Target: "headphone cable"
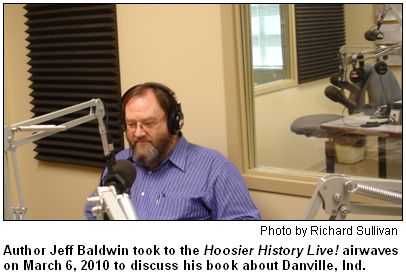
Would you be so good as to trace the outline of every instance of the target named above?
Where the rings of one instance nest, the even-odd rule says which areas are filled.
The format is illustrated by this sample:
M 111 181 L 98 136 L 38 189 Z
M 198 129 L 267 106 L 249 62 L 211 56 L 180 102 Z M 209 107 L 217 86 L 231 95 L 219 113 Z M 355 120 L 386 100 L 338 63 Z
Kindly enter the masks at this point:
M 342 111 L 342 121 L 345 126 L 350 127 L 362 127 L 359 125 L 350 125 L 345 122 L 344 118 L 346 118 L 344 116 L 345 106 Z

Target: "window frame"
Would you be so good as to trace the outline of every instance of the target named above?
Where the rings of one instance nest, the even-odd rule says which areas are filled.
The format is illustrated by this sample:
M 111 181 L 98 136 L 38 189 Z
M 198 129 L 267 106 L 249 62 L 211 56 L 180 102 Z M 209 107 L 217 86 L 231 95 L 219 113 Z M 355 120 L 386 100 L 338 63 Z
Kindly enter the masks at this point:
M 238 167 L 249 189 L 252 190 L 306 197 L 311 197 L 318 181 L 318 180 L 325 175 L 317 173 L 288 170 L 262 168 L 254 167 L 254 159 L 255 148 L 253 143 L 254 139 L 255 128 L 253 119 L 255 107 L 253 101 L 255 94 L 251 74 L 245 74 L 246 70 L 252 70 L 252 62 L 243 59 L 246 50 L 251 48 L 250 40 L 243 39 L 243 37 L 251 34 L 248 26 L 241 24 L 250 14 L 241 11 L 245 6 L 241 4 L 233 4 L 234 27 L 234 32 L 227 30 L 226 34 L 234 35 L 236 38 L 236 48 L 234 53 L 236 61 L 236 72 L 234 72 L 238 81 L 236 89 L 241 93 L 235 94 L 231 91 L 226 90 L 227 103 L 235 103 L 239 108 L 238 114 L 230 107 L 227 108 L 227 118 L 232 119 L 238 118 L 237 122 L 233 124 L 229 124 L 228 131 L 229 137 L 237 137 L 241 139 L 237 140 L 229 140 L 229 153 L 235 153 L 236 146 L 240 150 L 238 154 L 229 155 L 229 159 Z M 273 90 L 265 93 L 297 85 L 297 80 L 283 84 L 270 84 Z M 295 38 L 295 30 L 293 24 L 292 28 L 291 37 Z M 291 76 L 297 76 L 295 67 L 294 72 Z M 292 49 L 294 55 L 291 57 L 295 59 L 295 50 Z M 293 5 L 291 7 L 291 12 L 294 12 Z M 230 51 L 223 52 L 232 55 Z
M 294 4 L 288 4 L 289 24 L 289 37 L 290 53 L 290 60 L 291 64 L 290 68 L 291 72 L 290 73 L 291 79 L 288 79 L 256 87 L 253 84 L 253 73 L 252 54 L 251 15 L 250 4 L 241 4 L 239 7 L 239 27 L 242 31 L 240 40 L 242 43 L 242 49 L 241 57 L 243 60 L 243 72 L 245 99 L 246 103 L 245 107 L 247 114 L 247 123 L 248 153 L 248 170 L 256 169 L 254 153 L 256 153 L 255 136 L 254 112 L 255 110 L 254 98 L 259 95 L 269 93 L 296 86 L 298 85 L 297 76 L 296 47 L 295 39 L 294 8 Z M 247 72 L 251 72 L 251 74 L 244 74 Z
M 287 62 L 290 64 L 289 71 L 290 78 L 283 80 L 270 83 L 250 88 L 253 92 L 254 96 L 265 94 L 284 89 L 298 85 L 297 71 L 296 50 L 295 35 L 294 12 L 294 4 L 287 4 L 288 9 L 286 14 L 288 15 L 289 26 L 287 39 L 289 47 L 289 58 Z M 246 72 L 253 71 L 252 56 L 252 50 L 251 17 L 251 13 L 250 4 L 241 4 L 240 7 L 242 28 L 244 28 L 242 40 L 244 45 L 243 52 L 244 50 L 243 57 L 250 57 L 249 61 L 244 61 L 245 68 Z M 248 24 L 243 24 L 244 21 Z

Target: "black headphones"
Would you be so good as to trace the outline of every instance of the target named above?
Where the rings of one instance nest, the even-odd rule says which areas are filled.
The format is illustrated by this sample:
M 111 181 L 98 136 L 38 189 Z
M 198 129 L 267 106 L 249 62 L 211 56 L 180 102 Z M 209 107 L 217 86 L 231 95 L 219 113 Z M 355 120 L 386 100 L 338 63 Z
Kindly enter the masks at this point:
M 385 61 L 381 61 L 380 61 L 378 57 L 378 61 L 374 66 L 375 70 L 377 74 L 382 75 L 386 74 L 388 71 L 388 66 Z M 388 59 L 388 57 L 386 56 L 383 57 L 384 60 Z
M 352 61 L 351 63 L 353 67 L 353 69 L 350 73 L 350 80 L 354 83 L 356 83 L 362 81 L 364 77 L 364 61 L 359 61 L 359 66 L 360 67 L 356 68 L 357 60 L 358 58 L 363 59 L 363 55 L 359 55 L 359 51 L 358 53 L 354 53 L 352 56 Z
M 125 99 L 128 93 L 137 87 L 141 85 L 146 85 L 150 87 L 159 89 L 165 92 L 169 97 L 173 97 L 177 103 L 176 107 L 171 109 L 168 114 L 168 128 L 171 134 L 176 135 L 183 128 L 184 122 L 184 117 L 181 108 L 181 104 L 176 97 L 174 92 L 169 88 L 162 84 L 153 82 L 148 82 L 143 84 L 139 84 L 132 87 L 125 92 L 121 99 L 120 105 L 121 109 L 121 124 L 124 131 L 126 131 L 125 114 L 125 108 L 123 105 Z

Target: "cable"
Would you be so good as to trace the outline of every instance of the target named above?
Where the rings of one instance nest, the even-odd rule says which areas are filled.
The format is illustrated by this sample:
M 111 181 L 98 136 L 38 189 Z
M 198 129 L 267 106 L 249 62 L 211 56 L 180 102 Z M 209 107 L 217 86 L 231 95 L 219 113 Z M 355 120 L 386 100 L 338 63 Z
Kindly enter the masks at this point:
M 347 124 L 344 120 L 344 112 L 345 108 L 344 107 L 342 114 L 342 121 L 345 126 L 353 128 L 364 128 L 379 127 L 381 125 L 390 123 L 388 122 L 390 121 L 377 122 L 379 121 L 369 122 L 364 123 L 366 124 L 355 125 L 351 125 Z
M 345 126 L 350 127 L 361 127 L 360 125 L 356 125 L 358 126 L 354 125 L 351 125 L 347 124 L 344 120 L 344 114 L 345 108 L 344 106 L 342 113 L 342 121 Z

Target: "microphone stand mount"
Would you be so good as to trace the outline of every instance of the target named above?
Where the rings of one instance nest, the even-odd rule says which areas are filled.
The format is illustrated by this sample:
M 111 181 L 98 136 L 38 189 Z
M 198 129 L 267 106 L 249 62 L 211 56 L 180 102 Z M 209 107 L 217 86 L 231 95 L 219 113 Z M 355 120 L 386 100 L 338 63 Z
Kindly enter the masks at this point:
M 87 202 L 95 205 L 92 209 L 92 214 L 95 215 L 97 220 L 104 220 L 104 216 L 106 213 L 110 220 L 138 220 L 138 217 L 127 193 L 117 194 L 117 192 L 114 183 L 113 185 L 101 187 L 97 187 L 95 192 L 95 196 L 87 198 Z
M 402 216 L 402 181 L 398 180 L 358 178 L 345 175 L 333 174 L 321 178 L 317 184 L 312 197 L 304 215 L 302 220 L 313 220 L 318 212 L 321 205 L 326 213 L 330 215 L 330 220 L 344 220 L 348 214 L 368 214 L 379 215 Z M 396 204 L 385 205 L 387 204 L 361 204 L 351 200 L 351 194 L 357 194 L 368 197 Z

